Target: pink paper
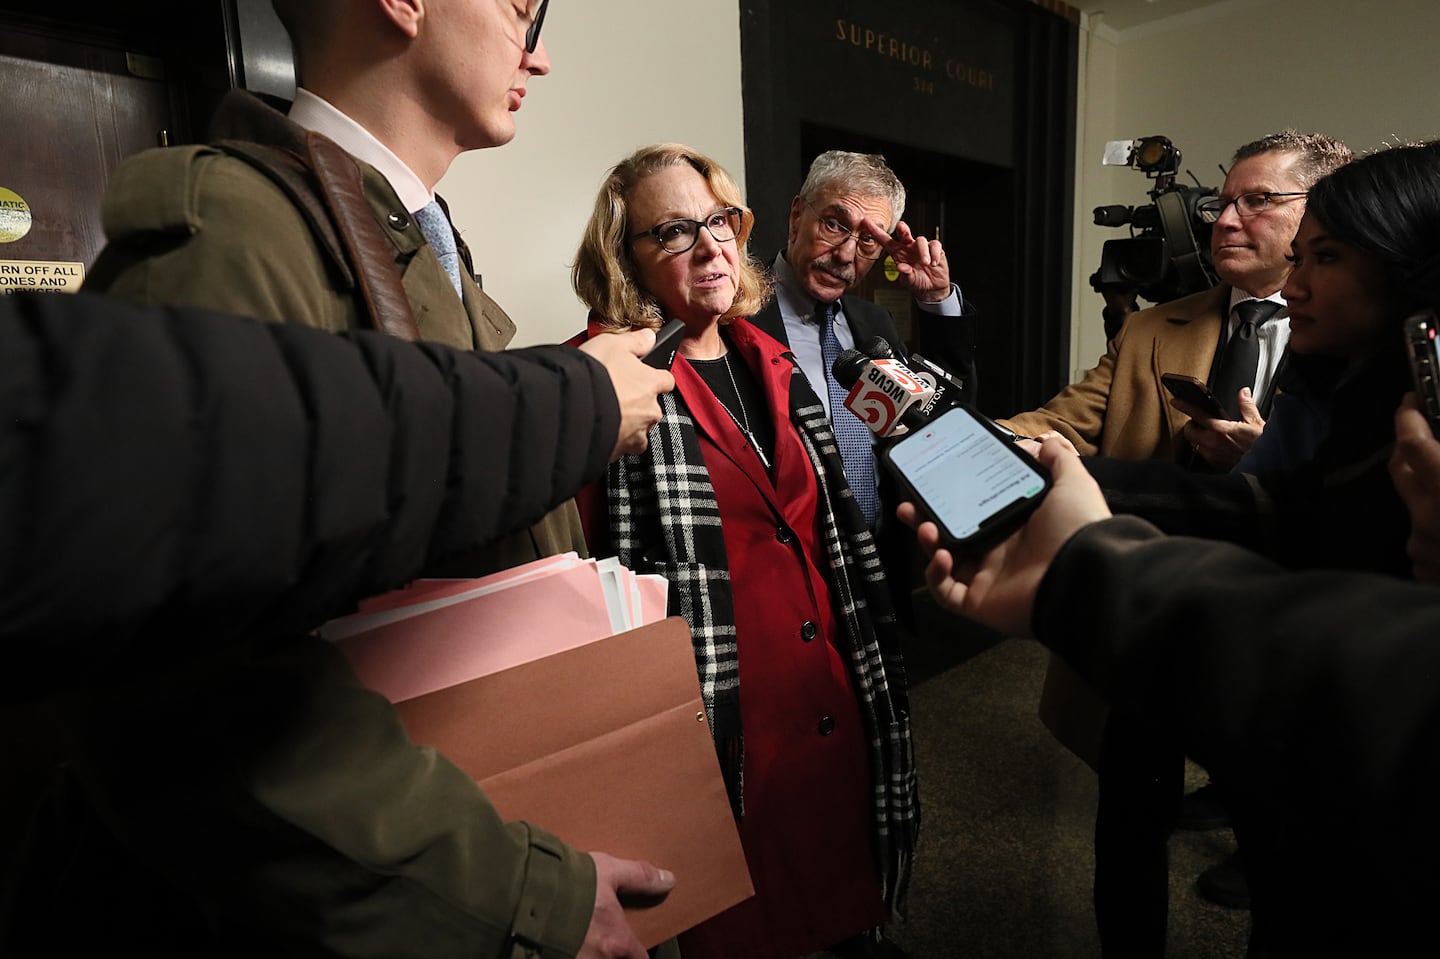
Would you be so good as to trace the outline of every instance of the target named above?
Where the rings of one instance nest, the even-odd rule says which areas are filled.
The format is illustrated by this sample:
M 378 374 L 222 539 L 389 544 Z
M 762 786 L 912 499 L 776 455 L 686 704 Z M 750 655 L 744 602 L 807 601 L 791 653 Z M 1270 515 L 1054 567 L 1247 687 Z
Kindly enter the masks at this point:
M 519 577 L 515 584 L 340 638 L 336 640 L 363 682 L 396 703 L 545 656 L 571 649 L 612 634 L 598 575 L 593 564 L 579 563 L 536 577 Z

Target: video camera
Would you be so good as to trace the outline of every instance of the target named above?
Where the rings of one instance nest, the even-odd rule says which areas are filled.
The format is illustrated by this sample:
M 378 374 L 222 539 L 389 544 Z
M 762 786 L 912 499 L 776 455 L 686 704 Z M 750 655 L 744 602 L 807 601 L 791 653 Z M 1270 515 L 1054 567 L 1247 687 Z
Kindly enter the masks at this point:
M 1098 293 L 1136 291 L 1154 304 L 1213 287 L 1216 282 L 1209 253 L 1210 227 L 1195 214 L 1199 201 L 1219 192 L 1214 188 L 1180 185 L 1175 182 L 1182 154 L 1166 136 L 1150 136 L 1131 141 L 1107 142 L 1104 164 L 1129 166 L 1144 172 L 1156 183 L 1149 193 L 1152 203 L 1139 206 L 1110 205 L 1094 208 L 1094 224 L 1112 227 L 1131 226 L 1130 238 L 1105 241 L 1099 270 L 1089 278 L 1093 289 Z

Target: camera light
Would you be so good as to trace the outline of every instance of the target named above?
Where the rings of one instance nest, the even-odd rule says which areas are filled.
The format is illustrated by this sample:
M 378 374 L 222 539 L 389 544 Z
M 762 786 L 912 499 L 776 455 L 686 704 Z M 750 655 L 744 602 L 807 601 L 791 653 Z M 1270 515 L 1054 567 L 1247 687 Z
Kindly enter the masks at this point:
M 1134 153 L 1134 165 L 1139 169 L 1146 172 L 1172 172 L 1178 168 L 1179 155 L 1171 140 L 1163 136 L 1143 137 L 1136 142 Z

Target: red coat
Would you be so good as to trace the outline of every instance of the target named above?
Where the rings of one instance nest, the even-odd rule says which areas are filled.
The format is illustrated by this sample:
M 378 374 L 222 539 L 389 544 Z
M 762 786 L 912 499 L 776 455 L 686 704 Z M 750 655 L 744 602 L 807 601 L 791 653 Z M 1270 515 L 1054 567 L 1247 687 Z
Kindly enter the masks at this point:
M 710 389 L 682 356 L 672 368 L 684 406 L 692 414 L 719 508 L 734 597 L 745 751 L 744 772 L 745 819 L 738 826 L 757 895 L 681 936 L 685 959 L 746 957 L 779 959 L 818 950 L 884 921 L 885 909 L 872 851 L 873 820 L 865 729 L 851 683 L 842 629 L 837 624 L 816 512 L 817 482 L 799 434 L 789 417 L 789 388 L 793 367 L 782 345 L 744 320 L 736 320 L 728 329 L 736 358 L 743 359 L 761 384 L 768 399 L 776 436 L 773 481 Z M 581 500 L 587 535 L 595 555 L 604 555 L 603 489 L 593 489 Z

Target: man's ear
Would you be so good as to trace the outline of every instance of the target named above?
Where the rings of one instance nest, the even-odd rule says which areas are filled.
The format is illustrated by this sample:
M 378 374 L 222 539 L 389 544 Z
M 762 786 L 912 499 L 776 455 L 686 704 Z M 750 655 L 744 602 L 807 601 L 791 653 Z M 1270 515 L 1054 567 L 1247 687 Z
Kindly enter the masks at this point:
M 787 250 L 793 245 L 798 234 L 799 224 L 804 208 L 804 200 L 802 196 L 798 195 L 793 198 L 790 210 L 788 231 Z
M 418 37 L 421 22 L 428 13 L 428 0 L 376 0 L 384 18 L 411 39 Z

